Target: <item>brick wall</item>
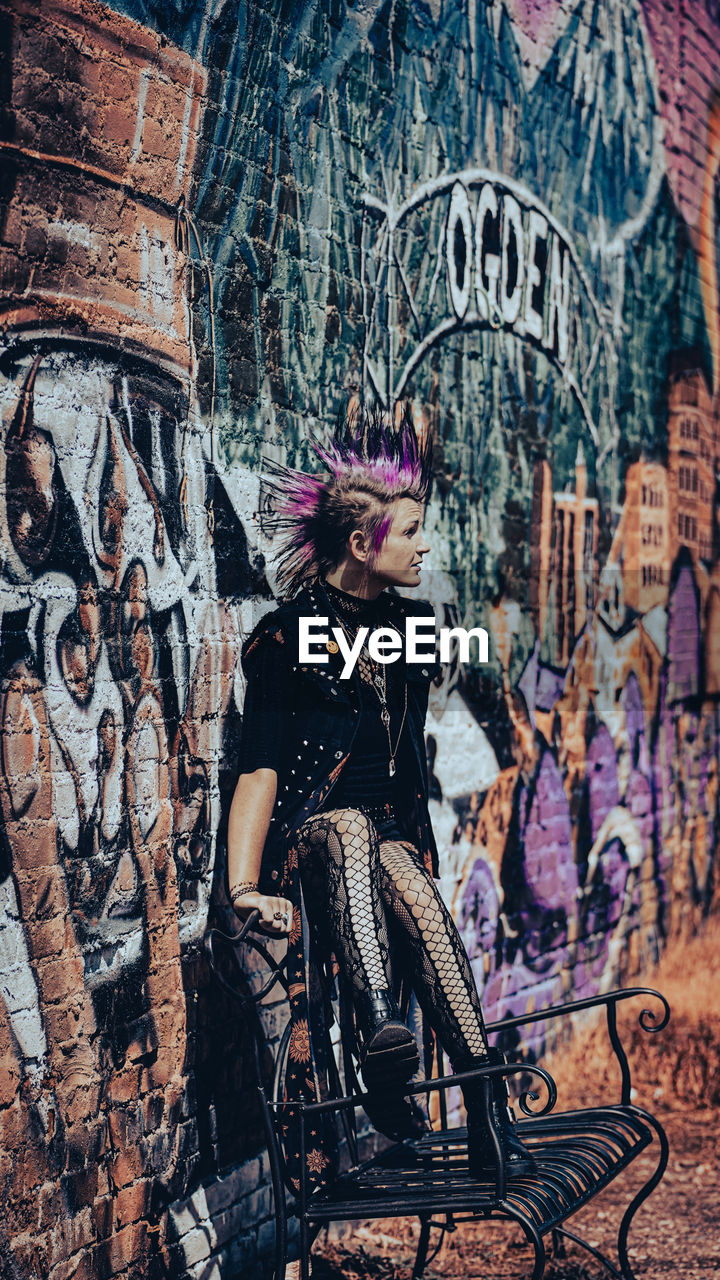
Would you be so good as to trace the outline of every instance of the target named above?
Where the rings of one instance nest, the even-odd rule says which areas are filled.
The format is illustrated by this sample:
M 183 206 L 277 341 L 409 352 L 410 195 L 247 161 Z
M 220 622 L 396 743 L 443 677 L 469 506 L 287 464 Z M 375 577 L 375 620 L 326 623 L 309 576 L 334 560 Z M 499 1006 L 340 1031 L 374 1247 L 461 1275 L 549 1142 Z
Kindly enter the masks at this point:
M 422 589 L 445 622 L 462 617 L 491 631 L 491 663 L 481 670 L 450 668 L 431 698 L 428 745 L 443 889 L 457 919 L 490 1018 L 609 987 L 646 970 L 671 934 L 690 935 L 716 906 L 720 653 L 718 174 L 720 168 L 719 13 L 705 0 L 458 4 L 233 4 L 2 0 L 0 161 L 0 507 L 2 655 L 0 665 L 0 1179 L 5 1205 L 0 1241 L 3 1274 L 14 1277 L 236 1277 L 267 1270 L 273 1238 L 267 1160 L 252 1086 L 248 1031 L 210 978 L 200 945 L 209 920 L 228 922 L 222 841 L 244 694 L 237 650 L 261 610 L 273 607 L 272 541 L 262 523 L 264 458 L 307 464 L 309 434 L 330 424 L 347 394 L 407 401 L 436 441 L 436 484 L 426 523 L 433 549 Z M 284 1008 L 267 1011 L 271 1040 L 282 1032 Z M 520 1052 L 542 1052 L 543 1028 Z

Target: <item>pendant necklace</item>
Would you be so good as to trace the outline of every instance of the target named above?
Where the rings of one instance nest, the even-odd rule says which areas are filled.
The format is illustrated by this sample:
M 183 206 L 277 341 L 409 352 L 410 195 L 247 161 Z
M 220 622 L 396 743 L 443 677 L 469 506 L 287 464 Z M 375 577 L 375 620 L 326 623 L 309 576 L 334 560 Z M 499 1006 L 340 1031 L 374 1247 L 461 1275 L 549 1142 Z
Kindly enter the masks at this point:
M 402 717 L 394 748 L 393 749 L 390 726 L 390 713 L 387 704 L 387 691 L 385 665 L 383 664 L 380 671 L 373 671 L 373 680 L 381 707 L 380 715 L 387 735 L 389 756 L 388 774 L 392 778 L 396 772 L 396 765 L 395 760 L 406 717 L 407 707 L 407 682 L 404 683 L 404 705 Z M 371 665 L 374 660 L 368 655 Z
M 387 735 L 389 759 L 388 768 L 388 775 L 392 778 L 396 773 L 396 757 L 407 713 L 407 681 L 404 682 L 404 704 L 402 717 L 394 748 L 392 742 L 390 722 L 390 713 L 387 703 L 387 685 L 385 664 L 376 664 L 367 650 L 363 648 L 362 655 L 366 657 L 369 666 L 371 682 L 380 703 L 380 717 Z M 338 612 L 338 619 L 352 647 L 356 637 L 352 636 Z

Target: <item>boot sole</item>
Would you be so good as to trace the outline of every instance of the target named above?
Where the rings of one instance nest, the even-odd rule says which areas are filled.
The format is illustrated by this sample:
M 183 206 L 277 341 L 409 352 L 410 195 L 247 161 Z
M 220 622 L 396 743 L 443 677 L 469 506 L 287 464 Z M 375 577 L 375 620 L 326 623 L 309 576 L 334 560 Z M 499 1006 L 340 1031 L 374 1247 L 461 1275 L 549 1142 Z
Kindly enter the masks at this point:
M 362 1069 L 363 1080 L 366 1090 L 371 1091 L 380 1087 L 389 1088 L 404 1084 L 415 1074 L 419 1066 L 419 1054 L 415 1038 L 404 1024 L 389 1022 L 378 1029 L 368 1044 L 363 1058 Z
M 385 1096 L 379 1102 L 372 1098 L 366 1099 L 363 1105 L 370 1122 L 376 1130 L 395 1141 L 422 1138 L 429 1130 L 427 1120 L 418 1106 L 411 1103 L 405 1097 L 399 1097 L 395 1106 L 391 1106 L 389 1097 Z

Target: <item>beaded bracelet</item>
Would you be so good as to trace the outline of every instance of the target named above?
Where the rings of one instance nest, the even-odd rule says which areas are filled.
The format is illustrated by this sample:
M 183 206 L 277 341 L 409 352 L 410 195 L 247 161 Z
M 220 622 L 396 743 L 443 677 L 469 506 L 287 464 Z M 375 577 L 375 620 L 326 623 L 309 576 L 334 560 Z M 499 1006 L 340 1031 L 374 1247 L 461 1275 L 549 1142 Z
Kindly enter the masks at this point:
M 258 891 L 258 886 L 257 882 L 248 881 L 241 882 L 230 889 L 229 899 L 233 905 L 236 899 L 243 896 L 248 893 Z

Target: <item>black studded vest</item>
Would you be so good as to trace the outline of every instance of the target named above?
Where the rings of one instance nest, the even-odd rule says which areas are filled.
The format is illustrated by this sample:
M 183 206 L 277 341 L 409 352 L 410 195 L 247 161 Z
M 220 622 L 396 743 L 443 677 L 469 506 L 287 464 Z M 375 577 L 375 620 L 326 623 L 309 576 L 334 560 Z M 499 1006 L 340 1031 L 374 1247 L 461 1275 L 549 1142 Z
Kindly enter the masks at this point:
M 252 757 L 253 709 L 262 699 L 262 685 L 272 684 L 275 728 L 267 760 L 278 773 L 277 795 L 263 856 L 260 888 L 276 893 L 295 832 L 310 815 L 359 798 L 351 773 L 343 794 L 343 774 L 350 761 L 357 736 L 372 753 L 375 734 L 365 735 L 360 725 L 368 706 L 357 669 L 349 679 L 341 679 L 342 655 L 330 652 L 324 665 L 299 662 L 298 621 L 303 616 L 328 617 L 328 630 L 339 623 L 336 605 L 326 584 L 318 580 L 301 590 L 292 601 L 265 615 L 242 647 L 242 665 L 248 681 L 240 759 Z M 406 686 L 407 704 L 393 798 L 393 825 L 380 834 L 396 834 L 412 842 L 422 853 L 434 875 L 437 871 L 437 852 L 427 807 L 428 790 L 424 730 L 430 682 L 437 671 L 433 663 L 407 665 L 399 660 L 391 719 L 393 743 L 398 731 L 397 709 L 403 705 Z M 383 594 L 381 605 L 384 620 L 403 635 L 407 616 L 433 617 L 433 609 L 427 602 Z

